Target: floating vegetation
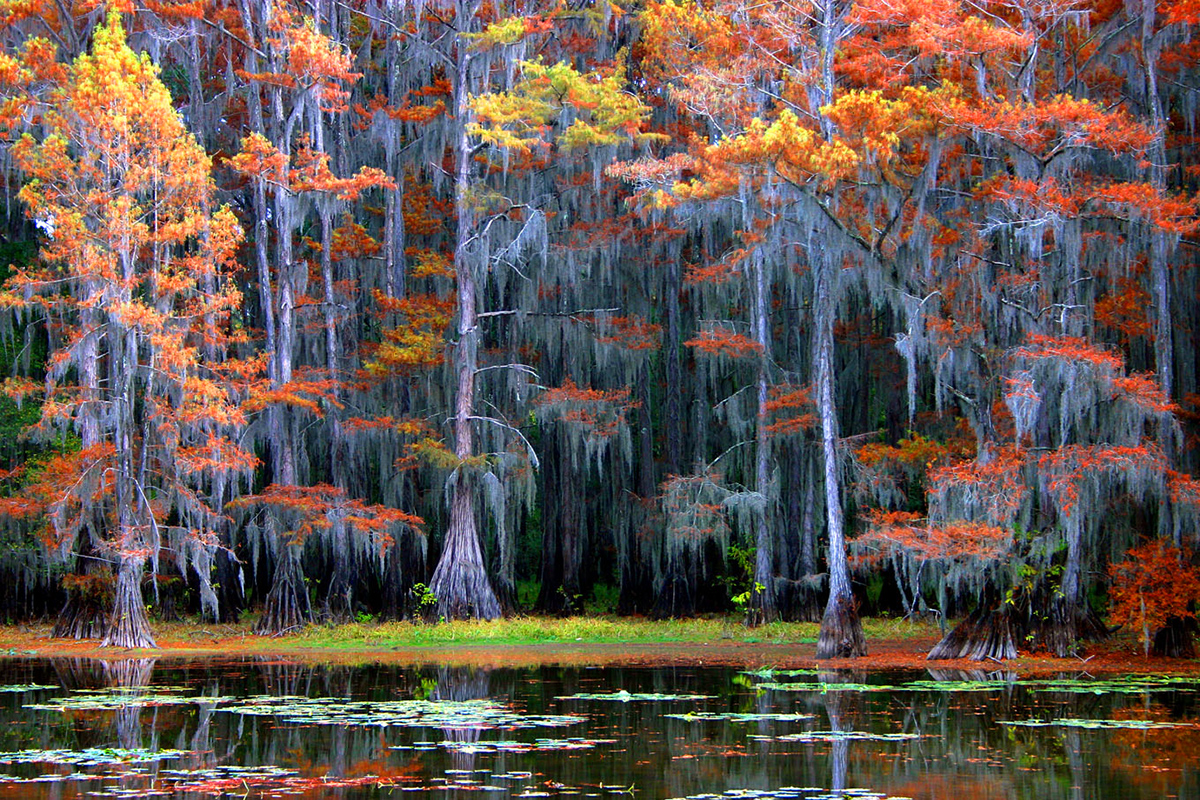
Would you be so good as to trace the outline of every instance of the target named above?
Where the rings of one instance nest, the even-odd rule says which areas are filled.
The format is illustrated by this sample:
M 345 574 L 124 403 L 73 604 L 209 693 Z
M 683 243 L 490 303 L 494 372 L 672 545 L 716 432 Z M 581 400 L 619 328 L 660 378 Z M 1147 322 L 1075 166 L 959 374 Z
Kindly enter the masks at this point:
M 811 692 L 848 691 L 865 692 L 894 691 L 900 688 L 896 686 L 877 684 L 818 682 L 790 682 L 786 683 L 770 682 L 764 682 L 756 685 L 756 689 L 786 692 Z
M 220 711 L 251 716 L 274 716 L 283 722 L 305 724 L 386 727 L 436 727 L 450 729 L 538 728 L 571 726 L 586 721 L 586 717 L 575 715 L 532 715 L 519 713 L 506 706 L 487 700 L 445 701 L 409 700 L 381 701 L 355 701 L 325 697 L 314 698 L 261 695 L 218 707 Z
M 812 720 L 816 718 L 814 714 L 792 713 L 751 713 L 729 712 L 689 712 L 677 714 L 664 714 L 665 718 L 679 719 L 691 722 L 720 721 L 728 721 L 736 723 L 750 723 L 762 721 L 782 721 L 787 722 Z
M 10 685 L 0 685 L 0 693 L 15 693 L 46 690 L 55 690 L 59 688 L 57 685 L 31 684 L 12 684 Z
M 798 681 L 792 682 L 765 681 L 754 683 L 754 688 L 761 691 L 804 692 L 852 691 L 862 692 L 899 691 L 928 692 L 987 692 L 1007 690 L 1020 686 L 1033 691 L 1087 694 L 1139 694 L 1147 692 L 1200 691 L 1200 681 L 1194 678 L 1174 677 L 1137 676 L 1128 678 L 1101 680 L 1087 679 L 1019 680 L 1012 679 L 962 680 L 918 680 L 897 684 L 868 684 L 849 682 Z M 757 677 L 762 673 L 742 673 Z M 785 673 L 774 673 L 781 676 Z
M 776 790 L 732 789 L 720 794 L 707 793 L 688 796 L 687 798 L 673 798 L 673 800 L 912 800 L 905 797 L 894 797 L 887 794 L 865 789 L 857 789 L 831 790 L 823 788 L 805 787 L 784 787 Z
M 859 741 L 878 741 L 882 742 L 899 741 L 906 741 L 921 738 L 921 734 L 905 733 L 875 733 L 866 731 L 848 730 L 846 731 L 809 731 L 777 736 L 769 736 L 753 735 L 748 738 L 759 740 L 768 741 L 799 742 L 807 743 L 816 742 Z
M 190 754 L 189 751 L 169 749 L 161 750 L 113 748 L 86 748 L 77 750 L 69 749 L 32 749 L 0 753 L 0 763 L 24 763 L 57 764 L 81 766 L 91 766 L 134 763 L 146 763 L 179 758 Z
M 577 738 L 555 739 L 542 738 L 529 742 L 506 740 L 468 742 L 448 740 L 439 743 L 440 747 L 451 752 L 473 754 L 520 753 L 547 751 L 559 751 L 592 749 L 598 745 L 616 743 L 615 739 L 593 739 Z M 411 749 L 401 746 L 389 748 L 395 750 Z
M 1155 676 L 1133 676 L 1125 678 L 1098 680 L 1084 680 L 1061 679 L 1030 682 L 1035 691 L 1086 694 L 1140 694 L 1150 692 L 1195 691 L 1200 687 L 1200 683 L 1194 678 Z
M 411 776 L 386 777 L 371 775 L 342 778 L 327 776 L 310 777 L 301 775 L 296 770 L 273 766 L 246 767 L 232 765 L 194 770 L 163 770 L 158 773 L 159 783 L 170 787 L 173 794 L 192 793 L 224 797 L 229 796 L 281 797 L 316 792 L 324 793 L 334 789 L 367 787 L 382 788 L 415 781 Z
M 1008 726 L 1031 727 L 1065 727 L 1089 729 L 1132 729 L 1139 730 L 1154 729 L 1183 728 L 1200 729 L 1200 724 L 1187 722 L 1176 723 L 1147 720 L 1123 720 L 1064 718 L 1052 720 L 1000 720 L 999 724 Z
M 672 702 L 677 701 L 692 701 L 716 699 L 714 695 L 680 694 L 650 693 L 631 693 L 624 690 L 611 693 L 580 693 L 573 695 L 556 697 L 557 700 L 578 700 L 601 701 L 629 702 L 658 701 Z
M 236 699 L 231 697 L 154 693 L 137 693 L 126 691 L 91 691 L 40 703 L 25 704 L 24 708 L 61 713 L 71 711 L 112 710 L 140 707 L 155 707 L 176 705 L 215 704 L 232 702 Z
M 787 669 L 761 668 L 753 671 L 743 671 L 739 674 L 745 675 L 766 680 L 774 680 L 778 678 L 784 678 L 808 676 L 816 676 L 821 672 L 815 668 L 795 669 Z
M 896 687 L 896 690 L 943 692 L 986 692 L 1010 689 L 1015 685 L 1016 681 L 998 680 L 979 680 L 957 681 L 919 680 L 905 683 Z
M 159 778 L 177 782 L 176 787 L 180 789 L 190 789 L 199 784 L 229 779 L 238 781 L 240 786 L 243 781 L 251 785 L 260 780 L 276 780 L 299 775 L 297 770 L 273 765 L 255 766 L 225 765 L 191 770 L 163 768 L 157 773 Z

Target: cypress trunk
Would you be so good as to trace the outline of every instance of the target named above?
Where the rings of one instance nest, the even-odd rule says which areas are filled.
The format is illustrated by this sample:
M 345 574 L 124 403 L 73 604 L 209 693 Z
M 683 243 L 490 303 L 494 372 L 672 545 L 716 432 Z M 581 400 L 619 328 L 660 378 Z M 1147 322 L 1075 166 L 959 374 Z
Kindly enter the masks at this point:
M 1198 627 L 1195 618 L 1170 617 L 1167 621 L 1166 625 L 1158 630 L 1154 635 L 1151 653 L 1156 656 L 1174 658 L 1195 658 L 1196 652 L 1193 636 Z
M 765 499 L 761 516 L 756 521 L 755 541 L 756 545 L 754 579 L 748 623 L 761 624 L 776 621 L 779 617 L 776 586 L 775 545 L 771 511 L 772 501 L 769 485 L 771 476 L 770 442 L 767 430 L 768 418 L 770 338 L 768 327 L 768 290 L 766 270 L 761 253 L 757 251 L 754 260 L 755 300 L 754 328 L 756 341 L 760 348 L 757 383 L 755 479 L 756 489 Z
M 926 656 L 931 660 L 967 658 L 976 661 L 991 660 L 999 661 L 1015 658 L 1017 654 L 1010 617 L 1006 609 L 983 604 L 950 631 Z
M 438 615 L 446 620 L 479 618 L 494 619 L 500 616 L 500 606 L 486 573 L 479 544 L 471 489 L 461 475 L 453 493 L 450 522 L 441 556 L 430 583 L 430 590 L 437 599 Z
M 824 468 L 826 516 L 829 541 L 827 558 L 829 573 L 829 597 L 819 632 L 816 657 L 820 659 L 866 656 L 867 650 L 851 589 L 844 533 L 837 454 L 838 432 L 836 403 L 833 384 L 833 330 L 835 301 L 829 284 L 834 278 L 828 254 L 820 253 L 816 273 L 817 338 L 814 364 L 817 375 L 818 404 L 821 423 Z
M 473 494 L 474 482 L 469 475 L 467 461 L 474 456 L 475 380 L 480 333 L 478 325 L 476 266 L 474 262 L 479 246 L 471 189 L 472 149 L 466 128 L 470 113 L 469 106 L 472 58 L 466 40 L 459 43 L 454 91 L 454 109 L 457 138 L 456 147 L 455 202 L 457 238 L 454 259 L 457 299 L 457 340 L 453 358 L 456 381 L 454 428 L 455 455 L 462 462 L 453 489 L 450 520 L 443 549 L 429 587 L 437 600 L 439 615 L 447 620 L 473 618 L 493 619 L 500 615 L 499 603 L 486 572 L 481 552 Z M 475 2 L 459 0 L 455 18 L 464 22 L 473 19 L 476 8 Z
M 304 626 L 311 621 L 312 616 L 307 589 L 305 585 L 302 559 L 302 547 L 297 544 L 286 544 L 275 570 L 272 586 L 267 596 L 263 613 L 253 631 L 260 635 L 273 635 Z
M 56 638 L 91 639 L 103 639 L 107 632 L 113 597 L 113 577 L 107 564 L 89 556 L 93 552 L 90 529 L 85 528 L 80 537 L 80 552 L 75 573 L 63 577 L 63 586 L 67 594 L 67 600 L 57 619 L 51 635 Z
M 143 648 L 153 648 L 157 646 L 150 629 L 146 608 L 142 598 L 141 585 L 145 557 L 137 556 L 122 556 L 118 570 L 113 609 L 107 632 L 101 643 L 102 647 Z

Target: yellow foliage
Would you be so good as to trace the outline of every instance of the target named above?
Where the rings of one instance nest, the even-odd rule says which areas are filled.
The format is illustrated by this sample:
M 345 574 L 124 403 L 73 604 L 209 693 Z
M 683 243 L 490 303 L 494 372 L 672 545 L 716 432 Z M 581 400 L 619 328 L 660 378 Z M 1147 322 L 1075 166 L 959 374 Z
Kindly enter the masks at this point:
M 594 146 L 612 146 L 626 139 L 645 140 L 652 136 L 639 132 L 651 109 L 630 93 L 625 91 L 626 78 L 623 66 L 606 72 L 581 73 L 569 64 L 562 62 L 547 66 L 536 60 L 520 63 L 522 78 L 511 92 L 490 93 L 474 97 L 470 104 L 477 120 L 467 126 L 471 135 L 502 149 L 528 154 L 534 147 L 550 147 L 549 132 L 559 118 L 571 120 L 553 142 L 562 149 L 568 151 Z M 616 62 L 623 62 L 623 54 Z

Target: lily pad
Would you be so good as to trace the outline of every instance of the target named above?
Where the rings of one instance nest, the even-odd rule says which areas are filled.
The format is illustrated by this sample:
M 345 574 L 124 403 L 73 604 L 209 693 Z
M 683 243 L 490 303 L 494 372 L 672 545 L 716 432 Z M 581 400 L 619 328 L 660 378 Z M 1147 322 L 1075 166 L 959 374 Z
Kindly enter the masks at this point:
M 35 763 L 66 764 L 80 766 L 154 762 L 178 758 L 189 755 L 189 751 L 169 749 L 163 750 L 113 748 L 87 748 L 82 750 L 60 749 L 32 749 L 0 753 L 0 763 Z
M 1178 723 L 1144 720 L 1117 720 L 1064 718 L 1052 720 L 1000 720 L 999 724 L 1008 726 L 1025 727 L 1066 727 L 1088 729 L 1133 729 L 1137 730 L 1177 728 L 1185 728 L 1200 729 L 1200 725 L 1193 723 Z
M 856 730 L 854 731 L 810 731 L 774 736 L 751 736 L 751 739 L 771 741 L 802 742 L 870 741 L 906 741 L 921 738 L 921 734 L 905 733 L 876 733 Z
M 448 701 L 408 700 L 378 701 L 353 701 L 335 698 L 280 697 L 264 695 L 245 699 L 219 707 L 218 711 L 253 716 L 274 716 L 283 722 L 303 724 L 385 727 L 435 727 L 451 729 L 540 728 L 571 726 L 586 721 L 586 717 L 575 715 L 533 715 L 520 713 L 506 706 L 486 700 Z
M 816 715 L 799 713 L 751 713 L 729 712 L 689 712 L 680 714 L 664 714 L 665 718 L 679 719 L 691 722 L 720 721 L 728 721 L 736 723 L 749 723 L 763 721 L 782 721 L 786 722 L 814 720 Z
M 672 800 L 885 800 L 911 800 L 910 798 L 890 796 L 884 793 L 863 789 L 832 790 L 812 787 L 784 787 L 775 790 L 733 789 L 720 794 L 704 794 L 694 795 L 684 798 L 673 798 Z
M 549 739 L 542 738 L 529 742 L 506 740 L 480 741 L 475 742 L 443 741 L 439 746 L 451 752 L 476 754 L 517 753 L 594 749 L 597 745 L 616 743 L 615 739 L 587 739 L 583 738 Z M 396 747 L 391 749 L 401 750 L 406 748 Z
M 713 695 L 679 694 L 653 693 L 631 693 L 624 690 L 611 693 L 581 693 L 573 695 L 556 697 L 557 700 L 578 700 L 601 701 L 629 702 L 652 701 L 664 701 L 668 702 L 681 701 L 691 701 L 715 699 Z
M 854 683 L 810 682 L 791 682 L 787 683 L 769 682 L 756 684 L 756 689 L 787 692 L 811 692 L 848 691 L 865 692 L 894 691 L 901 687 L 891 685 Z
M 104 693 L 94 693 L 90 692 L 55 699 L 47 702 L 26 704 L 24 707 L 28 709 L 61 713 L 71 711 L 112 710 L 139 707 L 155 707 L 177 705 L 215 704 L 235 701 L 230 697 L 150 693 L 137 694 L 124 692 Z
M 1032 682 L 1031 686 L 1035 691 L 1078 694 L 1141 694 L 1149 692 L 1194 691 L 1198 688 L 1195 679 L 1185 679 L 1147 676 L 1102 680 L 1083 680 L 1061 679 Z
M 806 676 L 815 676 L 819 674 L 819 670 L 813 668 L 797 669 L 789 669 L 761 668 L 760 669 L 751 671 L 744 671 L 739 674 L 767 680 L 773 680 L 779 678 L 797 677 Z
M 919 680 L 899 685 L 896 689 L 901 690 L 938 692 L 986 692 L 1003 690 L 1012 688 L 1016 682 L 1002 680 L 966 681 L 953 681 Z

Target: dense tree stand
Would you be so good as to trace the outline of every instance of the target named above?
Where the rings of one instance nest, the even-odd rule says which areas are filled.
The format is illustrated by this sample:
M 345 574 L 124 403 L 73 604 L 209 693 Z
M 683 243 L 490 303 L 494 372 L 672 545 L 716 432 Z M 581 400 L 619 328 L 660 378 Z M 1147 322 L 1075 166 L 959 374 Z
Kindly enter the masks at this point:
M 446 620 L 465 619 L 494 619 L 500 617 L 500 606 L 484 568 L 473 511 L 470 487 L 464 484 L 461 476 L 460 482 L 455 486 L 450 521 L 442 554 L 431 580 L 430 589 L 437 599 L 438 616 Z
M 307 589 L 305 585 L 300 545 L 287 544 L 276 568 L 272 586 L 267 596 L 263 613 L 254 630 L 258 635 L 272 635 L 303 626 L 311 622 L 312 614 Z
M 852 595 L 832 595 L 827 605 L 821 624 L 817 643 L 816 658 L 821 660 L 835 658 L 853 658 L 867 655 L 867 649 L 856 607 Z
M 109 625 L 101 646 L 129 648 L 157 648 L 156 643 L 151 632 L 141 589 L 144 562 L 143 558 L 123 557 L 119 566 L 112 614 Z

